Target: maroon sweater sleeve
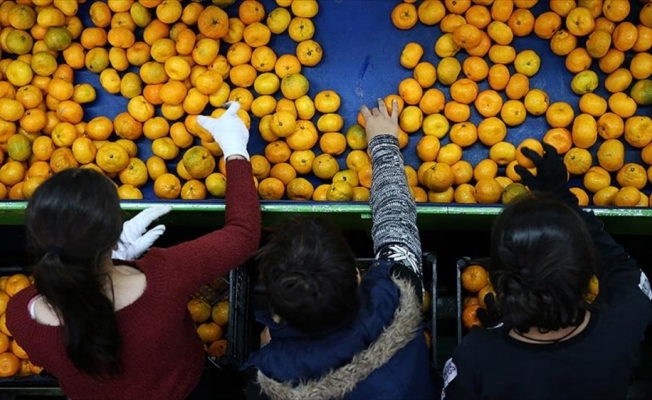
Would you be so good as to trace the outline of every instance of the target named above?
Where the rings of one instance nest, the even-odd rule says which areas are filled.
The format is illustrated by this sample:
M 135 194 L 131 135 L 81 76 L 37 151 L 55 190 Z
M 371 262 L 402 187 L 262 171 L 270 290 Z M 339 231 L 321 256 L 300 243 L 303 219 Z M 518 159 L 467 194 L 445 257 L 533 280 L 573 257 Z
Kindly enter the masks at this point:
M 209 283 L 244 263 L 258 248 L 261 232 L 261 216 L 258 196 L 254 184 L 251 164 L 245 160 L 236 159 L 227 162 L 227 178 L 225 224 L 223 228 L 196 239 L 166 249 L 152 248 L 147 255 L 136 263 L 139 268 L 147 271 L 148 276 L 160 278 L 167 286 L 169 296 L 189 296 L 201 286 Z

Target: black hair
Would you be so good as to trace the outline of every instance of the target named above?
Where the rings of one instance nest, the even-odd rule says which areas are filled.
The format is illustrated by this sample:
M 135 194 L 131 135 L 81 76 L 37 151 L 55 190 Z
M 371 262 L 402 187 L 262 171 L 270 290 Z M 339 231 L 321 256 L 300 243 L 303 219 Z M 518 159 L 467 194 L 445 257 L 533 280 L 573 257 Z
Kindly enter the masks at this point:
M 257 255 L 259 262 L 262 283 L 266 288 L 270 304 L 273 310 L 288 326 L 307 334 L 324 334 L 344 326 L 355 318 L 360 304 L 358 292 L 358 272 L 354 254 L 340 231 L 329 221 L 320 217 L 295 217 L 285 222 L 281 228 L 273 234 L 268 243 L 260 249 Z
M 523 333 L 537 327 L 541 333 L 581 324 L 589 305 L 582 296 L 588 292 L 590 279 L 595 269 L 595 249 L 589 232 L 584 220 L 579 213 L 569 206 L 556 200 L 540 196 L 526 196 L 507 206 L 495 221 L 492 231 L 489 273 L 496 292 L 496 304 L 503 317 L 506 326 Z
M 112 300 L 105 294 L 107 284 L 111 286 L 110 278 L 102 263 L 110 254 L 121 233 L 123 220 L 116 188 L 110 180 L 98 172 L 90 169 L 67 169 L 53 176 L 40 185 L 29 202 L 26 211 L 26 223 L 28 242 L 38 261 L 34 266 L 34 279 L 37 290 L 44 296 L 62 321 L 63 337 L 67 355 L 78 370 L 97 378 L 110 378 L 118 375 L 122 370 L 122 342 Z

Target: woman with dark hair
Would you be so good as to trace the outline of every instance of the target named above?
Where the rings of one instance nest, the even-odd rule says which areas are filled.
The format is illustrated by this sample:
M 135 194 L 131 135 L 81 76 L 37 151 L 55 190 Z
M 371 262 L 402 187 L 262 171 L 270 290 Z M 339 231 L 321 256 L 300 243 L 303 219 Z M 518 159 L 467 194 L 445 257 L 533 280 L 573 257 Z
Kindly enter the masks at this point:
M 168 248 L 153 248 L 141 259 L 134 261 L 112 259 L 112 251 L 116 246 L 119 253 L 138 257 L 119 238 L 123 226 L 120 205 L 115 186 L 109 179 L 90 169 L 69 169 L 54 175 L 39 187 L 27 206 L 26 215 L 27 236 L 37 261 L 34 267 L 35 285 L 20 292 L 10 301 L 7 313 L 7 325 L 16 341 L 25 349 L 34 363 L 43 367 L 55 376 L 66 395 L 73 399 L 133 399 L 137 398 L 182 399 L 202 389 L 205 382 L 200 382 L 205 363 L 205 353 L 186 306 L 190 295 L 200 287 L 242 264 L 257 249 L 261 227 L 259 205 L 247 152 L 248 132 L 236 114 L 239 104 L 234 103 L 220 119 L 201 117 L 198 122 L 212 134 L 223 149 L 227 167 L 226 222 L 223 228 L 199 238 Z M 146 229 L 146 222 L 125 229 L 126 239 L 140 241 L 140 236 Z
M 272 313 L 259 319 L 267 328 L 263 347 L 251 356 L 244 366 L 256 373 L 247 396 L 277 399 L 431 399 L 434 395 L 427 348 L 423 331 L 421 311 L 422 297 L 421 245 L 416 222 L 416 207 L 409 190 L 398 143 L 398 107 L 395 101 L 390 115 L 382 99 L 372 111 L 363 106 L 361 111 L 365 121 L 373 174 L 370 202 L 372 214 L 372 236 L 376 258 L 362 278 L 356 267 L 355 256 L 341 233 L 326 219 L 310 217 L 292 219 L 276 232 L 258 254 L 262 280 L 267 292 Z
M 604 231 L 602 222 L 591 212 L 581 211 L 576 198 L 567 188 L 567 172 L 554 147 L 544 144 L 545 153 L 543 157 L 527 148 L 522 151 L 537 166 L 537 177 L 522 167 L 517 170 L 524 182 L 534 193 L 508 206 L 495 221 L 492 232 L 489 274 L 496 293 L 495 305 L 502 318 L 502 323 L 490 329 L 474 328 L 464 339 L 444 368 L 444 390 L 441 398 L 459 399 L 624 399 L 638 358 L 645 330 L 652 319 L 652 293 L 648 279 L 623 249 Z M 593 274 L 599 278 L 600 293 L 591 305 L 585 297 L 589 292 L 589 283 Z

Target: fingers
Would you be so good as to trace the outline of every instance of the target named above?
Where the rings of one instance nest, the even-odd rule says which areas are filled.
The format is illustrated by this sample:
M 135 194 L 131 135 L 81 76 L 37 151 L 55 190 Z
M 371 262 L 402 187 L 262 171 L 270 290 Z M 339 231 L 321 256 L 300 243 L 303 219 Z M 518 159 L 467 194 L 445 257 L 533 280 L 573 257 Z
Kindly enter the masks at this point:
M 362 105 L 360 109 L 360 111 L 365 121 L 371 117 L 372 116 L 370 111 L 366 105 Z
M 535 178 L 533 174 L 527 169 L 519 165 L 514 167 L 514 171 L 519 175 L 524 182 L 524 183 L 529 180 Z
M 165 231 L 166 229 L 164 225 L 158 225 L 148 231 L 137 240 L 137 248 L 143 250 L 143 252 L 149 248 Z
M 542 157 L 536 152 L 524 146 L 521 150 L 522 154 L 531 159 L 535 166 L 539 166 L 540 165 L 542 161 Z
M 229 114 L 230 115 L 234 115 L 238 112 L 241 107 L 240 103 L 237 101 L 232 101 L 224 104 L 222 107 L 228 107 L 226 113 L 225 111 L 225 115 Z
M 548 143 L 542 142 L 542 145 L 544 149 L 545 155 L 549 155 L 547 154 L 558 156 L 559 154 L 556 148 Z
M 399 114 L 398 109 L 398 101 L 395 99 L 393 99 L 392 102 L 392 109 L 391 118 L 395 123 L 396 121 L 397 123 Z
M 387 107 L 383 99 L 379 98 L 378 101 L 378 109 L 380 112 L 382 114 L 389 117 L 389 113 L 388 112 Z
M 198 117 L 197 115 L 197 123 L 203 128 L 207 130 L 209 130 L 211 124 L 214 120 L 213 118 L 204 116 L 203 115 L 199 115 Z

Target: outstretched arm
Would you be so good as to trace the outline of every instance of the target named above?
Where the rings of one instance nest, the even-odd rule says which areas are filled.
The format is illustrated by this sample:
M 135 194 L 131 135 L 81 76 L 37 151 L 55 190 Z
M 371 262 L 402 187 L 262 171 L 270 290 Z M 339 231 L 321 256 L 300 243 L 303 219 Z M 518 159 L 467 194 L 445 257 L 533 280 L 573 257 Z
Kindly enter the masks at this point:
M 379 99 L 377 108 L 370 111 L 365 105 L 361 109 L 362 114 L 365 119 L 366 129 L 372 163 L 372 184 L 370 198 L 370 202 L 372 213 L 372 236 L 376 257 L 384 257 L 398 262 L 409 268 L 420 281 L 422 275 L 421 266 L 421 259 L 422 255 L 419 234 L 416 223 L 417 216 L 415 203 L 409 190 L 402 157 L 398 144 L 398 106 L 396 101 L 393 102 L 391 116 L 383 100 Z
M 610 303 L 627 300 L 633 296 L 641 296 L 640 299 L 649 302 L 652 298 L 649 282 L 645 274 L 639 269 L 635 260 L 631 259 L 623 247 L 617 243 L 603 228 L 604 224 L 597 218 L 593 212 L 584 211 L 578 206 L 577 199 L 567 188 L 567 171 L 555 148 L 544 143 L 545 154 L 542 156 L 527 148 L 522 149 L 524 155 L 531 159 L 537 168 L 537 176 L 533 175 L 523 167 L 516 167 L 524 182 L 530 189 L 535 191 L 546 192 L 575 209 L 585 220 L 595 246 L 599 254 L 596 274 L 600 282 L 601 297 Z

